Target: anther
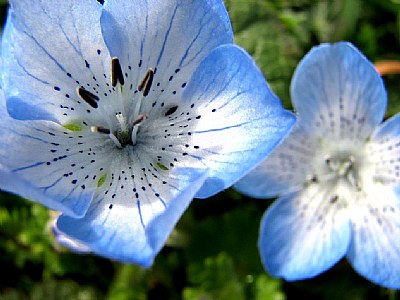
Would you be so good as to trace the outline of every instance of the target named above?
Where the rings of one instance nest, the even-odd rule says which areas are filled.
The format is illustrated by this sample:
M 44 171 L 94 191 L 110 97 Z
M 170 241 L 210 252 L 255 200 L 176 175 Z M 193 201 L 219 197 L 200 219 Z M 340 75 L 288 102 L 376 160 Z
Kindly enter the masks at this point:
M 116 86 L 118 82 L 122 85 L 124 85 L 124 79 L 122 69 L 118 58 L 117 57 L 113 57 L 111 67 L 112 67 L 111 74 L 111 83 L 114 88 Z
M 145 76 L 141 82 L 138 87 L 139 92 L 143 92 L 143 96 L 146 97 L 149 93 L 152 85 L 154 74 L 154 73 L 153 69 L 149 68 Z
M 357 177 L 355 173 L 353 172 L 349 172 L 347 175 L 347 179 L 350 184 L 359 192 L 363 191 L 362 190 L 362 187 L 360 181 Z
M 326 157 L 325 160 L 325 162 L 329 167 L 331 163 L 331 158 L 330 157 Z
M 132 125 L 135 126 L 139 124 L 145 120 L 147 119 L 147 114 L 143 113 L 145 114 L 141 114 L 133 121 Z
M 104 127 L 100 126 L 92 126 L 91 128 L 91 132 L 96 133 L 110 134 L 111 131 L 108 129 Z
M 99 97 L 81 87 L 78 87 L 77 89 L 77 93 L 79 97 L 92 107 L 95 108 L 99 107 L 98 106 L 97 101 L 99 101 Z
M 336 203 L 339 198 L 339 196 L 337 195 L 333 195 L 329 200 L 330 203 L 332 204 Z
M 137 134 L 139 130 L 139 127 L 142 122 L 147 119 L 147 115 L 148 114 L 145 113 L 141 114 L 134 120 L 132 124 L 133 126 L 131 134 L 131 138 L 130 141 L 132 145 L 135 145 L 137 141 Z

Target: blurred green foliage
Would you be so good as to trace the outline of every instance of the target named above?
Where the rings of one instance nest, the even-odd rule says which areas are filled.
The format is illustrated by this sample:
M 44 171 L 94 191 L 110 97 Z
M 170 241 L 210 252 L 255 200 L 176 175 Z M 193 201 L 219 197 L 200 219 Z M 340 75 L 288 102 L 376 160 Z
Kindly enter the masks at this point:
M 330 299 L 354 300 L 369 299 L 400 299 L 395 292 L 378 287 L 357 275 L 345 260 L 327 272 L 313 279 L 291 283 L 269 277 L 261 265 L 256 244 L 260 219 L 271 201 L 249 199 L 230 189 L 208 200 L 195 200 L 182 218 L 167 245 L 158 256 L 153 266 L 147 270 L 131 265 L 125 265 L 90 255 L 76 255 L 56 245 L 49 230 L 50 212 L 44 207 L 5 193 L 0 194 L 0 300 L 29 299 L 125 300 L 130 299 L 239 300 Z M 400 2 L 396 0 L 316 0 L 225 0 L 230 15 L 237 43 L 249 51 L 268 80 L 270 85 L 286 106 L 290 108 L 290 80 L 297 63 L 311 47 L 320 43 L 347 40 L 352 42 L 372 61 L 384 59 L 400 59 Z M 389 97 L 388 116 L 400 111 L 400 75 L 385 76 Z M 0 1 L 3 19 L 6 11 L 6 1 Z

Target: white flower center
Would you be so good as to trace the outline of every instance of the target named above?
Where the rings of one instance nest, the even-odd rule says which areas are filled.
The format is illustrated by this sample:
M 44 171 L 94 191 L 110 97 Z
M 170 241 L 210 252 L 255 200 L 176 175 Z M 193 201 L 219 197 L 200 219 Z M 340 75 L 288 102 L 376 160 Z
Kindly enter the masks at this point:
M 372 168 L 373 164 L 370 162 L 366 153 L 367 147 L 366 143 L 343 142 L 337 144 L 325 143 L 321 143 L 321 147 L 317 152 L 313 165 L 314 173 L 309 180 L 310 183 L 320 184 L 328 188 L 331 192 L 330 202 L 335 202 L 340 199 L 346 205 L 353 199 L 359 198 L 357 195 L 365 192 L 365 188 L 370 184 L 373 177 Z
M 344 180 L 348 185 L 357 190 L 360 190 L 359 167 L 355 158 L 353 154 L 349 153 L 340 153 L 333 156 L 329 156 L 325 158 L 326 169 L 327 173 L 334 177 L 337 181 Z
M 132 124 L 128 124 L 123 114 L 120 112 L 116 114 L 116 116 L 119 125 L 118 129 L 114 132 L 112 132 L 108 129 L 99 126 L 95 126 L 91 127 L 91 131 L 96 133 L 97 132 L 104 133 L 108 134 L 110 138 L 115 144 L 118 148 L 122 148 L 127 145 L 134 145 L 136 144 L 139 127 L 146 118 L 146 114 L 142 114 L 138 116 L 138 117 Z
M 108 123 L 108 127 L 98 126 L 92 126 L 90 130 L 94 133 L 98 133 L 107 134 L 118 148 L 123 148 L 127 145 L 135 145 L 137 141 L 137 136 L 140 126 L 147 118 L 147 113 L 140 113 L 141 103 L 142 99 L 138 99 L 131 117 L 127 117 L 124 108 L 124 96 L 122 92 L 124 83 L 125 82 L 120 64 L 118 58 L 112 58 L 111 83 L 114 89 L 116 87 L 118 95 L 115 100 L 120 103 L 121 111 L 115 113 L 115 117 L 107 118 L 109 115 L 109 111 L 98 106 L 100 98 L 96 95 L 87 90 L 81 86 L 77 88 L 77 94 L 89 105 L 93 108 L 101 110 L 105 117 L 106 122 Z M 153 81 L 154 71 L 149 69 L 139 86 L 137 91 L 142 92 L 144 98 L 148 95 Z

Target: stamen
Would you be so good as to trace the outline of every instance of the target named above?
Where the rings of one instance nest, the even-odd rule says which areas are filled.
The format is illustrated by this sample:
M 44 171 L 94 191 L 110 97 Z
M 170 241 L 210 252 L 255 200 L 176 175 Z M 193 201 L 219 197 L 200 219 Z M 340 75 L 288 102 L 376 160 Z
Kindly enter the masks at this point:
M 111 131 L 108 129 L 104 127 L 100 126 L 93 126 L 92 125 L 91 130 L 93 133 L 97 133 L 110 134 Z
M 132 124 L 133 126 L 131 134 L 131 141 L 132 145 L 135 145 L 137 141 L 137 134 L 139 130 L 139 127 L 142 122 L 147 119 L 147 115 L 145 112 L 144 114 L 140 114 L 133 122 Z
M 98 106 L 97 101 L 99 101 L 99 97 L 81 87 L 78 87 L 77 89 L 77 93 L 79 97 L 92 107 L 95 108 L 99 107 Z
M 353 165 L 353 164 L 349 159 L 341 164 L 337 170 L 338 175 L 343 176 L 349 174 L 352 169 Z
M 340 161 L 336 160 L 337 159 L 333 159 L 330 157 L 326 157 L 325 160 L 325 162 L 328 167 L 331 171 L 337 172 L 340 167 Z
M 309 181 L 313 183 L 318 183 L 319 180 L 317 175 L 313 175 L 308 181 Z
M 352 155 L 346 156 L 340 154 L 337 158 L 333 158 L 329 156 L 325 157 L 325 163 L 329 169 L 327 174 L 321 178 L 324 180 L 328 180 L 330 178 L 335 178 L 339 181 L 345 180 L 346 184 L 347 184 L 358 191 L 362 191 L 362 182 L 359 177 L 359 173 L 356 162 L 356 158 Z
M 354 187 L 355 187 L 358 192 L 362 191 L 362 189 L 360 181 L 357 176 L 354 172 L 349 172 L 346 177 L 348 182 Z
M 328 156 L 325 158 L 325 162 L 328 167 L 330 167 L 332 162 L 331 159 L 332 158 Z
M 116 86 L 119 81 L 121 85 L 124 85 L 124 79 L 122 69 L 118 58 L 113 56 L 112 61 L 111 79 L 111 83 L 114 88 Z
M 135 126 L 139 124 L 145 120 L 147 119 L 147 115 L 145 112 L 144 114 L 140 114 L 133 122 L 132 125 Z
M 339 197 L 338 195 L 333 195 L 329 200 L 330 203 L 333 204 L 338 201 Z
M 114 134 L 110 134 L 109 136 L 111 139 L 115 144 L 118 148 L 122 149 L 123 147 L 118 139 Z
M 146 97 L 149 93 L 152 85 L 154 74 L 154 73 L 153 69 L 149 68 L 145 76 L 139 85 L 138 90 L 141 91 L 143 90 L 143 96 Z

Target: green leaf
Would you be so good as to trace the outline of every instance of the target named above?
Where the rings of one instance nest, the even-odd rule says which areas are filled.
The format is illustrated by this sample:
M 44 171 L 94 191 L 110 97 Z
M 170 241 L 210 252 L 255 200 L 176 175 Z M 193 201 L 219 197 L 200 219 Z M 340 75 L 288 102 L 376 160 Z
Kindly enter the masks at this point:
M 236 274 L 235 268 L 231 257 L 225 253 L 221 253 L 214 257 L 209 257 L 201 264 L 192 264 L 189 268 L 189 279 L 191 283 L 197 285 L 197 287 L 187 288 L 184 290 L 183 299 L 188 300 L 213 299 L 226 300 L 240 300 L 245 299 L 244 288 L 244 283 L 240 281 Z
M 281 281 L 277 279 L 273 279 L 265 274 L 258 276 L 255 282 L 255 295 L 254 299 L 257 300 L 285 300 L 286 298 L 284 293 L 282 292 L 281 287 Z

